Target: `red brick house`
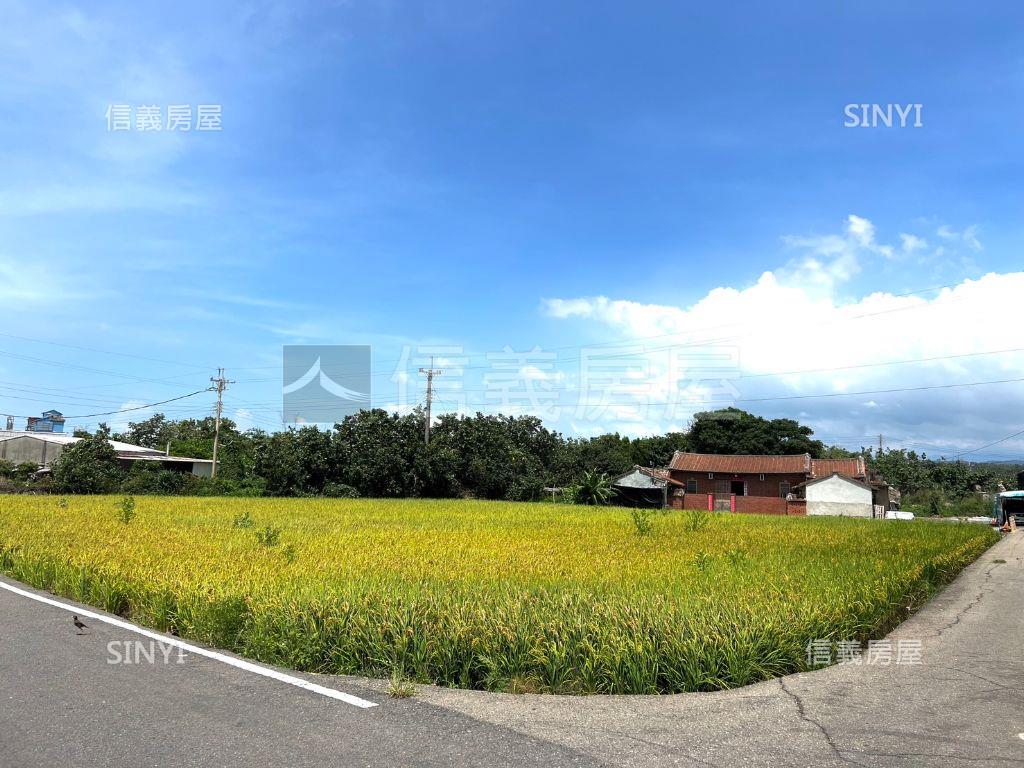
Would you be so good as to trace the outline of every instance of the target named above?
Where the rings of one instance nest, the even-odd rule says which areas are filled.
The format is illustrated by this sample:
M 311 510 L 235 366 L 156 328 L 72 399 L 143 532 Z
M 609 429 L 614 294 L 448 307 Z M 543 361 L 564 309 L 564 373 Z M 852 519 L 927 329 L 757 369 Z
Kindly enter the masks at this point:
M 808 481 L 838 473 L 863 482 L 867 480 L 867 473 L 863 458 L 831 460 L 816 460 L 805 454 L 775 456 L 763 455 L 724 455 L 676 452 L 668 468 L 672 487 L 670 506 L 677 508 L 709 508 L 773 514 L 803 514 L 803 507 L 799 500 L 787 500 L 794 488 Z

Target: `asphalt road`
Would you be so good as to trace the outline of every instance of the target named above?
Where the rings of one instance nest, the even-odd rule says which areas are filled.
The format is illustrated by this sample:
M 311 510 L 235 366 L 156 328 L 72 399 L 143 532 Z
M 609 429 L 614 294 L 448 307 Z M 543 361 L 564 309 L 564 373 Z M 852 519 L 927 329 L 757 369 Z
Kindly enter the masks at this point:
M 197 655 L 170 655 L 169 663 L 111 664 L 108 642 L 147 640 L 126 630 L 90 620 L 88 633 L 77 637 L 68 612 L 0 589 L 0 768 L 67 766 L 363 766 L 646 765 L 891 766 L 1024 765 L 1024 533 L 1016 533 L 995 546 L 938 597 L 888 637 L 895 652 L 900 640 L 920 643 L 920 664 L 866 663 L 842 665 L 726 692 L 657 697 L 566 697 L 494 694 L 420 686 L 412 699 L 388 699 L 383 681 L 306 674 L 300 677 L 379 704 L 366 710 Z

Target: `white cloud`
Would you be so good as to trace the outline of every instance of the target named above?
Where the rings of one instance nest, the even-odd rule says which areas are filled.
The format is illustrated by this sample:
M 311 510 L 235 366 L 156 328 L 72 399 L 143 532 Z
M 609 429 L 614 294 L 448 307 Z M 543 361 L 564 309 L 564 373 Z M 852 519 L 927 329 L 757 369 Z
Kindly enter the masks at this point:
M 560 381 L 564 379 L 564 373 L 560 371 L 546 370 L 534 365 L 525 365 L 519 369 L 519 375 L 522 380 L 547 381 Z
M 906 254 L 911 254 L 917 251 L 923 250 L 927 248 L 927 242 L 922 238 L 912 234 L 902 233 L 900 235 L 902 243 L 902 251 Z
M 847 233 L 863 246 L 868 247 L 874 244 L 875 236 L 875 227 L 870 221 L 864 218 L 851 214 L 848 218 Z
M 43 259 L 27 254 L 16 256 L 0 253 L 0 309 L 10 309 L 9 302 L 18 310 L 18 317 L 25 317 L 22 313 L 25 305 L 44 306 L 67 305 L 73 301 L 99 298 L 106 292 L 96 287 L 87 275 L 72 274 L 67 270 L 55 270 L 43 265 Z
M 877 242 L 875 226 L 870 220 L 850 213 L 842 234 L 803 236 L 788 236 L 782 239 L 788 246 L 805 252 L 776 273 L 780 281 L 803 286 L 829 295 L 862 271 L 864 258 L 879 254 L 889 260 L 895 255 L 894 246 Z
M 820 434 L 854 438 L 882 433 L 947 450 L 951 446 L 972 446 L 1009 430 L 1004 414 L 1024 411 L 1024 389 L 1019 385 L 998 385 L 844 397 L 789 400 L 768 399 L 820 393 L 861 392 L 1024 377 L 1024 353 L 938 359 L 914 364 L 872 365 L 1024 347 L 1019 335 L 1019 297 L 1024 294 L 1024 271 L 965 280 L 934 295 L 898 295 L 884 290 L 852 298 L 839 298 L 837 289 L 847 283 L 869 254 L 884 256 L 870 221 L 851 216 L 843 234 L 786 240 L 811 252 L 778 270 L 765 272 L 749 287 L 717 287 L 689 307 L 646 304 L 606 297 L 552 299 L 544 305 L 551 317 L 582 320 L 613 332 L 609 335 L 643 341 L 651 371 L 646 382 L 651 402 L 662 403 L 681 390 L 679 382 L 687 373 L 673 375 L 667 360 L 671 350 L 697 350 L 702 346 L 735 348 L 743 377 L 728 379 L 738 389 L 739 406 L 765 415 L 798 417 L 801 412 Z M 659 432 L 680 415 L 660 412 L 648 415 L 635 432 Z M 1024 440 L 999 446 L 1001 451 L 1024 456 Z M 726 405 L 728 397 L 719 391 L 708 407 Z M 910 250 L 924 248 L 912 235 Z M 682 390 L 697 395 L 692 383 Z
M 978 237 L 978 227 L 974 225 L 969 226 L 959 232 L 944 224 L 936 228 L 936 235 L 946 241 L 954 243 L 963 243 L 973 251 L 981 251 L 983 247 Z

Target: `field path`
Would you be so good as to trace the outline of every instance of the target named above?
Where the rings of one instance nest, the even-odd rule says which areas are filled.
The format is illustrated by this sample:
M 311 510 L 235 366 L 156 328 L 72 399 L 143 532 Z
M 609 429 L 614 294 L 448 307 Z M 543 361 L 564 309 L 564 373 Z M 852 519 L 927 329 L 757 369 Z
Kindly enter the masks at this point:
M 108 644 L 149 640 L 123 628 L 89 620 L 87 633 L 77 637 L 68 612 L 0 588 L 0 767 L 13 768 L 44 766 L 473 766 L 538 765 L 889 766 L 1024 765 L 1024 532 L 1017 532 L 993 547 L 927 606 L 888 637 L 894 650 L 900 641 L 921 641 L 921 664 L 846 664 L 726 692 L 656 697 L 564 697 L 494 694 L 420 686 L 414 699 L 390 700 L 383 682 L 349 677 L 297 676 L 379 705 L 363 709 L 202 656 L 170 657 L 170 663 L 112 664 Z M 1 581 L 40 594 L 5 578 Z

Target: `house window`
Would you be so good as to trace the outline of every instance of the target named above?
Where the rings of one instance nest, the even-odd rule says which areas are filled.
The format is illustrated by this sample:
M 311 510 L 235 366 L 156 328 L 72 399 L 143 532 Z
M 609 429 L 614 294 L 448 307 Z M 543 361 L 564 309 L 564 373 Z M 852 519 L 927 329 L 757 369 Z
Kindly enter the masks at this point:
M 714 479 L 714 474 L 713 472 L 709 472 L 708 475 L 708 479 Z
M 697 493 L 697 482 L 694 478 L 686 481 L 686 493 L 695 494 Z
M 716 493 L 726 495 L 730 494 L 730 480 L 717 480 L 716 483 Z
M 791 490 L 791 484 L 788 482 L 780 482 L 780 497 L 783 498 L 787 497 Z
M 763 474 L 759 474 L 759 479 L 760 481 L 764 481 L 765 479 L 765 475 L 762 473 Z

